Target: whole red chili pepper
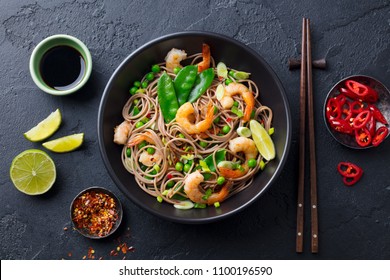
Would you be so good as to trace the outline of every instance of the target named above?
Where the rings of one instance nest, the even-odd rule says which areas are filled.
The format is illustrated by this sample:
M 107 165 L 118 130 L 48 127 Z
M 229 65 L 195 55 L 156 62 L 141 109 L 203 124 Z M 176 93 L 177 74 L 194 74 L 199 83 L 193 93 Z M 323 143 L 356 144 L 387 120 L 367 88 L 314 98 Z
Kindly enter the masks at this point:
M 354 184 L 359 181 L 363 174 L 363 169 L 358 166 L 357 165 L 350 162 L 340 162 L 337 167 L 338 172 L 343 176 L 343 181 L 345 185 L 350 186 Z
M 372 113 L 377 122 L 381 122 L 383 124 L 388 125 L 388 123 L 386 119 L 381 112 L 375 105 L 371 104 L 368 107 Z
M 387 136 L 389 132 L 387 127 L 385 126 L 381 126 L 376 132 L 372 139 L 372 145 L 376 147 L 377 146 L 384 141 L 384 140 Z

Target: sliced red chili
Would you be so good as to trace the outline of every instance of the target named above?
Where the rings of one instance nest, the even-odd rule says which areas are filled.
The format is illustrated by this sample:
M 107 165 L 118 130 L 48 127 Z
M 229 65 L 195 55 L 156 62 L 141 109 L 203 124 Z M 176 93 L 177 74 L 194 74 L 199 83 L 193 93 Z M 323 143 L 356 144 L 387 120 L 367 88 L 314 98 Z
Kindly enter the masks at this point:
M 375 135 L 376 131 L 376 119 L 375 121 L 374 117 L 372 113 L 370 119 L 367 123 L 367 127 L 372 137 Z
M 363 169 L 355 164 L 354 164 L 350 162 L 340 162 L 337 167 L 338 172 L 343 176 L 343 181 L 345 185 L 350 186 L 354 184 L 359 181 L 363 174 Z
M 346 84 L 347 89 L 356 95 L 358 99 L 360 99 L 365 101 L 375 103 L 378 99 L 378 95 L 376 91 L 369 87 L 353 80 L 347 80 L 345 84 Z
M 358 99 L 358 98 L 357 94 L 356 94 L 350 90 L 346 88 L 342 87 L 339 90 L 341 94 L 345 95 L 345 96 L 350 98 L 353 99 Z
M 351 104 L 351 110 L 354 114 L 358 114 L 363 110 L 367 108 L 367 105 L 366 104 L 361 102 L 362 101 L 353 101 Z
M 353 123 L 353 128 L 355 129 L 359 129 L 366 125 L 369 120 L 370 120 L 371 116 L 371 111 L 369 110 L 364 110 L 361 112 L 354 118 Z
M 331 127 L 337 131 L 342 133 L 351 134 L 355 131 L 354 130 L 350 124 L 350 123 L 343 119 L 328 119 L 329 122 Z
M 372 104 L 371 103 L 368 107 L 372 113 L 375 120 L 382 123 L 383 124 L 388 125 L 388 123 L 386 119 L 379 109 L 374 105 Z
M 385 126 L 381 126 L 376 132 L 372 139 L 372 145 L 376 147 L 377 146 L 384 141 L 389 132 L 387 127 Z
M 355 132 L 355 138 L 358 145 L 362 147 L 366 147 L 371 144 L 372 141 L 372 137 L 367 127 L 361 127 L 363 128 L 356 129 Z
M 352 111 L 351 102 L 347 101 L 343 104 L 342 109 L 342 113 L 341 118 L 347 120 L 345 121 L 351 122 L 351 120 L 354 116 L 354 113 Z
M 330 98 L 327 103 L 326 110 L 326 116 L 329 121 L 332 118 L 340 118 L 342 113 L 341 110 L 341 106 L 338 100 L 334 98 Z

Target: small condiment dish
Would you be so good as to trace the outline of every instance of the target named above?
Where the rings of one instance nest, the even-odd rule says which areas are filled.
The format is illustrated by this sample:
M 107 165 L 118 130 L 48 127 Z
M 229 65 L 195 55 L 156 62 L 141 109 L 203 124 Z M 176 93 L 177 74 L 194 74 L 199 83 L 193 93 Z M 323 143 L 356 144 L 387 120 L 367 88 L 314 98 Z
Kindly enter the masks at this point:
M 29 67 L 31 76 L 34 82 L 40 89 L 49 94 L 60 96 L 72 94 L 82 88 L 88 80 L 92 71 L 92 58 L 88 49 L 84 43 L 78 39 L 72 36 L 64 34 L 58 34 L 46 38 L 39 43 L 34 49 L 30 58 Z M 82 69 L 76 81 L 67 87 L 57 88 L 50 86 L 44 78 L 42 72 L 42 63 L 47 55 L 52 50 L 59 47 L 68 47 L 77 52 L 83 61 Z M 69 71 L 64 71 L 64 69 L 56 69 L 59 73 L 65 77 L 69 75 Z M 68 61 L 64 57 L 63 60 Z
M 344 78 L 335 84 L 328 93 L 324 103 L 323 114 L 324 120 L 327 128 L 330 133 L 336 141 L 345 146 L 350 148 L 357 149 L 365 149 L 375 147 L 374 145 L 370 144 L 364 147 L 360 146 L 357 142 L 354 135 L 339 132 L 332 128 L 328 121 L 326 113 L 327 109 L 328 100 L 340 94 L 340 88 L 345 88 L 346 80 L 352 80 L 369 87 L 374 90 L 378 93 L 378 100 L 374 104 L 380 111 L 389 123 L 390 121 L 390 91 L 379 81 L 372 77 L 363 75 L 355 75 Z M 384 125 L 376 121 L 376 129 L 380 126 Z
M 73 200 L 70 207 L 70 216 L 73 226 L 79 233 L 88 238 L 97 239 L 105 238 L 113 234 L 117 230 L 121 223 L 123 214 L 122 206 L 120 200 L 110 191 L 104 188 L 94 186 L 81 191 Z M 95 224 L 95 227 L 102 229 L 100 234 L 91 232 L 91 228 L 94 223 L 95 219 L 91 219 L 91 214 L 89 211 L 93 208 L 95 208 L 93 212 L 96 219 L 98 216 L 100 221 L 108 220 L 111 221 L 107 223 L 101 222 L 101 224 Z

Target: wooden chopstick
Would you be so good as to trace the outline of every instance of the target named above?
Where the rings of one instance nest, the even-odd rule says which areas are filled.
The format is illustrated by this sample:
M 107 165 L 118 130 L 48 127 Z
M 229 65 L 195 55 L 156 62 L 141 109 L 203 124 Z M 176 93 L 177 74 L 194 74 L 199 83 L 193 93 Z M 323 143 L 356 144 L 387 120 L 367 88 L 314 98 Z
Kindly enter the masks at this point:
M 303 252 L 303 240 L 304 218 L 304 192 L 305 158 L 305 127 L 306 105 L 306 82 L 307 62 L 306 33 L 306 29 L 307 27 L 305 18 L 303 18 L 302 25 L 302 38 L 301 61 L 300 100 L 300 113 L 299 122 L 300 126 L 299 133 L 299 164 L 298 187 L 297 217 L 296 247 L 296 252 L 300 253 Z
M 306 21 L 307 43 L 307 77 L 308 115 L 309 137 L 310 166 L 310 186 L 311 208 L 311 249 L 312 253 L 318 253 L 318 220 L 317 197 L 317 185 L 316 162 L 315 139 L 314 116 L 313 94 L 312 73 L 312 64 L 311 47 L 310 26 L 310 22 L 308 18 Z
M 299 164 L 298 187 L 297 221 L 296 244 L 296 252 L 300 253 L 303 252 L 304 211 L 305 163 L 305 136 L 306 114 L 306 94 L 308 99 L 307 104 L 309 141 L 310 165 L 310 186 L 311 220 L 311 249 L 312 253 L 318 253 L 318 218 L 317 195 L 316 153 L 315 148 L 314 108 L 313 94 L 312 71 L 311 41 L 310 32 L 310 23 L 309 19 L 303 18 L 302 25 L 301 77 L 300 84 L 300 113 L 299 148 Z

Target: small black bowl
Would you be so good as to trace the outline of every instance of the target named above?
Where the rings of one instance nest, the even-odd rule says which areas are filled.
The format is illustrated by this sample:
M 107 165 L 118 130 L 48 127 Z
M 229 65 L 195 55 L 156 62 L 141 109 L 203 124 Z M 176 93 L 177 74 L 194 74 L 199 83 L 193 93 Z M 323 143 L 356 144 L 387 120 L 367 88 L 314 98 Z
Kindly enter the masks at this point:
M 332 128 L 327 120 L 326 113 L 326 108 L 328 100 L 338 95 L 340 87 L 345 87 L 345 82 L 348 80 L 353 80 L 360 83 L 370 87 L 377 91 L 379 97 L 375 105 L 381 112 L 389 123 L 390 119 L 390 91 L 380 82 L 374 78 L 369 76 L 361 75 L 352 75 L 341 80 L 335 84 L 329 92 L 325 100 L 324 104 L 323 115 L 326 126 L 328 130 L 335 140 L 341 144 L 347 147 L 355 149 L 365 149 L 375 147 L 371 144 L 365 147 L 362 147 L 358 145 L 355 139 L 355 136 L 339 132 Z M 378 122 L 377 127 L 378 129 Z
M 123 214 L 122 206 L 120 201 L 115 194 L 108 190 L 104 188 L 94 186 L 96 187 L 91 187 L 84 190 L 79 193 L 73 200 L 70 207 L 70 216 L 73 226 L 79 233 L 88 238 L 95 239 L 100 239 L 105 238 L 111 235 L 117 230 L 121 223 Z M 76 223 L 74 222 L 73 217 L 74 207 L 75 202 L 79 197 L 88 192 L 92 192 L 107 194 L 109 196 L 114 199 L 116 206 L 115 208 L 118 216 L 114 225 L 108 234 L 101 236 L 90 234 L 87 229 L 82 229 L 78 228 Z

